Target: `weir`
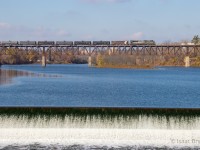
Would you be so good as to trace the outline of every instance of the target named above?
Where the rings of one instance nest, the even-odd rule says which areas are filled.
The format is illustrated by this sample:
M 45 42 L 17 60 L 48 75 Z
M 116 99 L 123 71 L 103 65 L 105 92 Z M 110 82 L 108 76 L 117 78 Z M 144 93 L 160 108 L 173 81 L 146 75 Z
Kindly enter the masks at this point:
M 42 115 L 65 115 L 69 114 L 84 115 L 130 115 L 139 115 L 141 114 L 149 116 L 150 115 L 169 116 L 185 116 L 183 117 L 189 116 L 187 117 L 196 116 L 200 116 L 200 109 L 198 108 L 165 108 L 137 107 L 35 107 L 16 107 L 12 106 L 14 107 L 0 107 L 0 115 L 6 115 L 4 114 L 11 115 Z
M 172 148 L 176 147 L 183 148 L 188 146 L 193 147 L 200 147 L 200 140 L 198 143 L 200 132 L 200 109 L 184 109 L 162 108 L 131 108 L 93 107 L 95 108 L 87 107 L 40 107 L 0 107 L 0 146 L 2 141 L 8 145 L 14 143 L 20 145 L 37 143 L 46 145 L 49 144 L 58 144 L 67 147 L 73 147 L 73 145 L 84 148 L 94 146 L 97 148 L 102 148 L 102 144 L 105 147 L 113 146 L 111 147 L 132 148 L 142 148 L 146 147 L 151 148 L 165 148 L 167 147 Z M 176 140 L 188 140 L 190 143 L 181 143 Z

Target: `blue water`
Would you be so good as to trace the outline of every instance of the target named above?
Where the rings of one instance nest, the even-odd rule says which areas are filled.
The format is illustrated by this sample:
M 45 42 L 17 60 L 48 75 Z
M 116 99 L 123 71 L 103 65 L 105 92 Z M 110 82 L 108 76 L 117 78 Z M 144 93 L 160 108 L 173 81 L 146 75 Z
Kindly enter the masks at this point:
M 148 70 L 136 69 L 110 69 L 90 68 L 86 65 L 49 65 L 45 68 L 43 68 L 39 65 L 4 65 L 0 69 L 26 71 L 35 73 L 36 76 L 20 76 L 12 77 L 12 82 L 6 85 L 0 83 L 0 106 L 64 106 L 99 107 L 103 106 L 108 107 L 162 107 L 200 108 L 200 68 L 165 67 L 159 67 L 155 69 Z M 38 74 L 42 74 L 46 76 L 37 75 Z

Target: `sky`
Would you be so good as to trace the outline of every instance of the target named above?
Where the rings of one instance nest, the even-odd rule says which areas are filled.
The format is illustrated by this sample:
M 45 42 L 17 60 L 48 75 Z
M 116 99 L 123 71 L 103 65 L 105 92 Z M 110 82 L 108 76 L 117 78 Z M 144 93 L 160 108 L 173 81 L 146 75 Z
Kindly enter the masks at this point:
M 194 35 L 200 34 L 200 21 L 199 17 L 200 11 L 199 7 L 200 5 L 200 0 L 1 0 L 0 7 L 0 41 L 13 40 L 52 40 L 56 41 L 61 40 L 71 41 L 80 40 L 106 40 L 110 41 L 115 40 L 154 40 L 158 43 L 169 41 L 174 42 L 178 42 L 184 40 L 191 40 Z

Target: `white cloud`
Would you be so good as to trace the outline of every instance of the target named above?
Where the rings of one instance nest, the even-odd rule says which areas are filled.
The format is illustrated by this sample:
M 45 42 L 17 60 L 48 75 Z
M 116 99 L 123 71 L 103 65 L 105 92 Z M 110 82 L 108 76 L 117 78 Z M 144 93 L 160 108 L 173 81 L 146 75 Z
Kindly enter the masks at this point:
M 129 37 L 134 40 L 139 40 L 143 38 L 144 34 L 143 32 L 135 32 L 137 33 L 134 33 Z
M 7 29 L 11 27 L 11 25 L 9 24 L 4 22 L 0 22 L 0 29 Z

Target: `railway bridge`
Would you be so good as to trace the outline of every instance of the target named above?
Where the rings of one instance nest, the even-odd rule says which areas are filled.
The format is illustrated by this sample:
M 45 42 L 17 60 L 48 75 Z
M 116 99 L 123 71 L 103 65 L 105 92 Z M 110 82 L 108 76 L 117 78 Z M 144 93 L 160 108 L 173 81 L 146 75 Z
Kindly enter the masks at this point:
M 52 52 L 59 52 L 61 53 L 65 51 L 75 54 L 88 56 L 88 64 L 91 65 L 91 56 L 95 56 L 99 54 L 118 55 L 122 55 L 126 54 L 127 55 L 144 56 L 148 55 L 149 56 L 164 56 L 175 57 L 173 56 L 180 57 L 185 57 L 185 66 L 188 67 L 190 66 L 190 60 L 194 58 L 195 57 L 200 56 L 200 45 L 56 45 L 28 45 L 10 44 L 0 45 L 0 55 L 4 54 L 5 53 L 7 49 L 12 48 L 16 50 L 23 50 L 27 52 L 31 50 L 33 50 L 37 51 L 40 56 L 41 54 L 41 58 L 42 66 L 46 66 L 46 59 L 48 58 L 49 61 L 51 61 L 51 56 Z

